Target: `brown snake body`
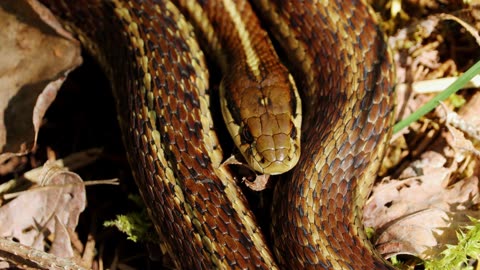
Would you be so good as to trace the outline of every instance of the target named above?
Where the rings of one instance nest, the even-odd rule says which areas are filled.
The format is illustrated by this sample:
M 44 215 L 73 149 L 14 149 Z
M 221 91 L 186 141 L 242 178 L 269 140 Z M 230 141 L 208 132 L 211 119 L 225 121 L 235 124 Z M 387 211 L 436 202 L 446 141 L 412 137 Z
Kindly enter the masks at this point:
M 223 157 L 209 109 L 209 83 L 204 57 L 196 41 L 193 29 L 169 1 L 115 0 L 111 1 L 93 0 L 65 2 L 61 0 L 42 0 L 56 15 L 60 16 L 102 65 L 111 81 L 117 101 L 120 124 L 136 181 L 162 242 L 159 246 L 173 259 L 177 268 L 190 269 L 233 268 L 256 268 L 273 269 L 279 266 L 286 269 L 319 268 L 328 269 L 380 269 L 389 267 L 373 250 L 365 235 L 361 222 L 361 208 L 369 193 L 389 136 L 391 123 L 393 80 L 392 64 L 383 36 L 366 4 L 362 1 L 271 1 L 257 0 L 254 4 L 264 18 L 285 52 L 303 99 L 302 155 L 296 167 L 276 183 L 272 215 L 273 245 L 271 253 L 238 185 L 221 164 Z M 196 12 L 208 12 L 210 1 L 185 1 L 184 6 L 195 5 L 200 9 L 189 15 L 194 21 Z M 202 38 L 210 42 L 208 34 Z

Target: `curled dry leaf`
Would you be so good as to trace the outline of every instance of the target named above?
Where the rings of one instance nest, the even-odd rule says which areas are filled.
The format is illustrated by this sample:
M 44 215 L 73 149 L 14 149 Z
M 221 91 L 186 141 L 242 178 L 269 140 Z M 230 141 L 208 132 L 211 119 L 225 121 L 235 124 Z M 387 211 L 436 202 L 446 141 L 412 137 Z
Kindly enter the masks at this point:
M 256 174 L 248 165 L 245 161 L 242 161 L 233 155 L 232 155 L 223 162 L 221 166 L 222 167 L 233 165 L 237 166 L 238 175 L 242 175 L 241 180 L 245 185 L 245 186 L 254 191 L 260 191 L 265 190 L 270 183 L 270 175 L 264 174 Z
M 46 23 L 42 21 L 40 17 L 48 18 L 53 21 L 53 16 L 48 16 L 46 11 L 36 12 L 26 1 L 10 0 L 0 1 L 0 28 L 3 32 L 0 36 L 0 85 L 0 154 L 8 152 L 15 153 L 24 153 L 35 146 L 36 137 L 44 114 L 48 107 L 54 99 L 61 83 L 65 80 L 66 74 L 82 62 L 79 44 L 66 35 L 61 36 L 58 31 L 48 26 L 56 24 L 52 22 Z M 3 160 L 9 156 L 2 156 Z
M 257 191 L 261 191 L 266 189 L 267 185 L 269 182 L 270 175 L 257 175 L 254 181 L 252 182 L 246 179 L 245 180 L 245 185 L 252 190 Z
M 65 170 L 54 165 L 49 165 L 48 162 L 44 167 L 44 182 L 45 186 L 34 188 L 23 193 L 11 201 L 0 208 L 0 219 L 2 222 L 0 225 L 0 237 L 7 237 L 16 239 L 21 243 L 35 248 L 41 250 L 46 250 L 45 241 L 46 237 L 53 236 L 53 243 L 50 251 L 57 253 L 54 255 L 69 257 L 73 256 L 68 231 L 73 231 L 77 225 L 80 213 L 85 209 L 86 203 L 86 198 L 85 189 L 83 182 L 77 174 Z

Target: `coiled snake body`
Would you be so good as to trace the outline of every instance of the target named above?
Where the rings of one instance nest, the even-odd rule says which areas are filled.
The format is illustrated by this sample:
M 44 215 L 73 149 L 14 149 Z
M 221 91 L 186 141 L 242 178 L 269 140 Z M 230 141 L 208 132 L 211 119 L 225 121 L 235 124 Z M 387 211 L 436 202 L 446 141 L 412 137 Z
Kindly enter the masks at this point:
M 301 156 L 297 145 L 300 131 L 295 129 L 300 115 L 297 94 L 283 94 L 279 100 L 287 101 L 277 115 L 270 106 L 279 92 L 270 96 L 262 92 L 257 104 L 268 107 L 244 112 L 236 108 L 229 108 L 235 132 L 241 133 L 235 141 L 241 150 L 248 143 L 245 158 L 251 164 L 257 162 L 261 172 L 264 164 L 295 163 L 299 157 L 298 165 L 276 182 L 272 214 L 273 242 L 270 248 L 249 209 L 240 189 L 225 166 L 221 166 L 223 156 L 209 109 L 209 81 L 203 54 L 195 38 L 194 30 L 173 4 L 165 0 L 136 0 L 120 1 L 86 0 L 82 1 L 42 0 L 56 15 L 60 16 L 102 65 L 111 81 L 117 101 L 119 119 L 134 176 L 162 242 L 159 246 L 173 259 L 177 268 L 192 269 L 231 268 L 300 269 L 304 268 L 337 269 L 390 269 L 373 250 L 363 231 L 361 209 L 370 190 L 390 132 L 393 83 L 392 63 L 382 34 L 363 0 L 303 1 L 277 1 L 255 0 L 254 5 L 288 57 L 288 62 L 303 99 L 303 118 Z M 248 48 L 260 49 L 256 44 L 266 39 L 266 34 L 249 27 L 257 20 L 251 16 L 248 3 L 234 0 L 204 1 L 184 0 L 176 3 L 195 25 L 202 42 L 227 50 L 231 46 L 239 45 L 247 64 L 234 63 L 235 72 L 245 71 L 268 88 L 272 69 L 286 74 L 282 84 L 291 89 L 295 88 L 286 70 L 273 64 L 276 60 L 257 60 L 272 44 L 252 54 Z M 209 53 L 216 54 L 223 71 L 230 70 L 229 56 L 208 48 Z M 255 95 L 254 90 L 234 97 L 225 95 L 221 101 Z M 219 35 L 212 31 L 230 27 L 231 34 Z M 249 114 L 255 119 L 236 122 L 238 117 Z M 255 126 L 263 129 L 270 136 L 256 134 Z M 222 86 L 234 84 L 224 78 L 236 76 L 224 75 Z M 224 37 L 235 39 L 230 45 L 222 41 Z M 261 146 L 259 137 L 265 138 L 267 147 Z M 269 130 L 265 125 L 272 122 L 278 124 Z M 250 85 L 241 79 L 236 79 L 237 84 Z M 281 146 L 281 150 L 274 150 L 272 144 Z M 286 171 L 292 166 L 279 165 Z M 243 34 L 242 29 L 252 31 Z

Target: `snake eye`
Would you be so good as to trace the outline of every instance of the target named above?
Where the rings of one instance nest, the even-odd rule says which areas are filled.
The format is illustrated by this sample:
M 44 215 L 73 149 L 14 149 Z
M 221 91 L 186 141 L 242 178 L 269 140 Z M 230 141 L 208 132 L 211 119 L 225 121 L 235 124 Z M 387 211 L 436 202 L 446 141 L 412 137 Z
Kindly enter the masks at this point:
M 246 143 L 250 143 L 249 144 L 253 142 L 253 140 L 254 140 L 252 135 L 248 128 L 244 127 L 243 129 L 242 127 L 242 133 L 241 131 L 243 141 Z

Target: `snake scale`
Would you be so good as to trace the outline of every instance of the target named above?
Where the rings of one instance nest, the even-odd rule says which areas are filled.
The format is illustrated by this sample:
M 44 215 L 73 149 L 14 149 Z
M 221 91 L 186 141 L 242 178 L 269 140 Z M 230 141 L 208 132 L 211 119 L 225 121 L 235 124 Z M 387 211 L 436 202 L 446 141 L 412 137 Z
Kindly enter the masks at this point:
M 296 269 L 391 269 L 373 249 L 362 228 L 362 207 L 370 191 L 391 131 L 393 104 L 393 81 L 392 60 L 380 28 L 364 0 L 253 1 L 254 8 L 279 44 L 302 97 L 303 112 L 297 112 L 296 93 L 281 97 L 295 109 L 285 109 L 294 115 L 274 121 L 287 123 L 286 136 L 278 136 L 271 140 L 278 144 L 291 138 L 294 144 L 301 133 L 292 126 L 299 121 L 295 114 L 303 114 L 301 149 L 298 165 L 275 182 L 274 200 L 272 210 L 272 243 L 267 243 L 251 212 L 239 186 L 226 166 L 221 166 L 223 155 L 210 110 L 210 88 L 205 58 L 196 39 L 227 50 L 231 46 L 238 46 L 246 52 L 257 48 L 254 42 L 265 38 L 261 31 L 249 30 L 251 23 L 257 21 L 249 12 L 250 4 L 240 0 L 190 0 L 170 2 L 166 0 L 78 0 L 74 1 L 40 0 L 59 17 L 101 64 L 112 84 L 117 103 L 118 116 L 134 177 L 162 242 L 160 248 L 171 257 L 176 268 L 191 269 L 231 268 Z M 261 66 L 258 71 L 245 68 L 252 78 L 265 77 L 272 64 L 258 63 L 250 53 L 244 53 L 248 63 L 236 65 Z M 241 132 L 240 144 L 251 141 L 255 131 L 236 126 L 237 132 Z M 289 151 L 277 152 L 274 162 L 286 159 L 286 153 L 298 153 L 297 146 L 284 146 Z M 234 42 L 224 43 L 216 31 L 231 27 L 232 34 L 222 34 L 228 38 L 236 38 Z M 222 71 L 229 70 L 228 58 L 220 53 Z M 273 97 L 259 100 L 259 104 L 270 105 Z M 267 148 L 259 151 L 266 153 L 259 161 L 269 160 Z M 216 54 L 215 49 L 205 49 L 210 54 Z M 231 117 L 236 118 L 240 112 L 234 111 Z M 185 17 L 195 25 L 196 33 Z M 241 34 L 243 28 L 252 32 Z

